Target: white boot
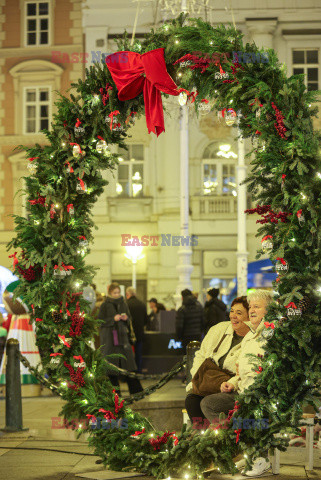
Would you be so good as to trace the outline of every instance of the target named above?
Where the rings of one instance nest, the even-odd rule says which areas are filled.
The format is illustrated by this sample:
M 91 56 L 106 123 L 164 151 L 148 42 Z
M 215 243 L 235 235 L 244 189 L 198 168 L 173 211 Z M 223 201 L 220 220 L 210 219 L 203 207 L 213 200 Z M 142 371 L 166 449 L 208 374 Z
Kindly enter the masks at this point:
M 254 462 L 254 463 L 251 470 L 249 470 L 245 473 L 242 472 L 243 475 L 250 477 L 258 477 L 262 475 L 266 472 L 271 468 L 271 462 L 262 457 L 258 457 Z

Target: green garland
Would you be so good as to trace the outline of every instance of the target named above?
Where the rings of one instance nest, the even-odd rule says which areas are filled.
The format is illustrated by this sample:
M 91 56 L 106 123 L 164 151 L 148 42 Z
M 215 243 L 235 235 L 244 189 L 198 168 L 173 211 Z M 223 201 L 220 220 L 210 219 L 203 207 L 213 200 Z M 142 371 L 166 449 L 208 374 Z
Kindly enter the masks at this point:
M 264 53 L 253 44 L 242 45 L 242 34 L 231 27 L 219 26 L 215 28 L 199 19 L 188 19 L 182 15 L 130 47 L 126 34 L 119 42 L 119 49 L 142 53 L 161 47 L 165 48 L 165 59 L 168 71 L 179 86 L 189 91 L 198 90 L 194 106 L 197 112 L 202 99 L 208 99 L 214 109 L 231 107 L 240 112 L 240 127 L 243 135 L 257 140 L 248 188 L 256 202 L 264 205 L 265 219 L 258 235 L 274 237 L 271 259 L 284 258 L 291 267 L 275 285 L 277 301 L 269 310 L 266 320 L 274 324 L 273 337 L 267 342 L 264 359 L 255 359 L 260 372 L 252 386 L 239 397 L 240 409 L 234 414 L 239 418 L 269 419 L 269 428 L 265 430 L 243 429 L 239 432 L 239 443 L 231 422 L 228 429 L 202 431 L 184 428 L 178 438 L 155 431 L 148 421 L 124 406 L 116 413 L 116 399 L 106 375 L 106 363 L 99 351 L 93 351 L 89 343 L 97 329 L 97 323 L 89 314 L 88 302 L 74 294 L 93 280 L 94 269 L 86 265 L 84 259 L 90 249 L 79 245 L 79 237 L 85 236 L 89 242 L 93 240 L 91 210 L 106 183 L 101 174 L 103 168 L 112 171 L 117 163 L 117 155 L 106 155 L 95 150 L 99 135 L 108 143 L 124 147 L 130 122 L 126 123 L 133 110 L 138 116 L 144 113 L 143 95 L 124 103 L 118 100 L 116 87 L 106 66 L 96 65 L 86 71 L 86 80 L 73 85 L 75 93 L 59 99 L 57 114 L 51 131 L 45 132 L 51 146 L 25 148 L 27 156 L 36 157 L 37 173 L 26 178 L 28 200 L 40 200 L 35 205 L 27 202 L 28 218 L 15 217 L 17 237 L 9 244 L 9 248 L 21 248 L 18 260 L 21 284 L 16 294 L 22 294 L 26 302 L 33 305 L 33 318 L 36 322 L 37 343 L 42 352 L 44 368 L 49 369 L 54 380 L 62 379 L 61 386 L 66 403 L 62 412 L 67 418 L 82 418 L 88 415 L 100 416 L 99 409 L 112 412 L 115 417 L 128 419 L 128 429 L 94 430 L 88 425 L 77 432 L 91 432 L 90 443 L 106 465 L 115 470 L 136 470 L 161 478 L 180 475 L 200 475 L 213 462 L 222 473 L 235 471 L 233 457 L 242 450 L 247 453 L 249 462 L 270 447 L 285 449 L 288 442 L 285 433 L 296 430 L 301 414 L 303 400 L 313 402 L 317 383 L 320 377 L 321 305 L 320 296 L 315 298 L 313 308 L 307 309 L 301 318 L 288 319 L 286 306 L 291 302 L 297 303 L 305 297 L 310 299 L 320 287 L 321 196 L 320 179 L 317 174 L 321 169 L 319 152 L 320 134 L 313 131 L 312 118 L 317 112 L 311 105 L 316 99 L 315 93 L 306 91 L 302 75 L 287 77 L 273 50 L 268 51 L 269 63 L 245 63 L 236 68 L 232 61 L 232 52 Z M 173 64 L 180 58 L 196 51 L 205 56 L 223 52 L 231 54 L 222 66 L 233 82 L 224 82 L 214 77 L 219 68 L 214 62 L 203 71 Z M 118 119 L 124 130 L 111 130 L 105 120 L 109 113 L 119 109 Z M 60 279 L 54 275 L 54 266 L 74 267 L 72 274 Z M 72 373 L 73 356 L 81 355 L 87 366 Z M 74 126 L 78 118 L 86 132 L 81 136 L 75 136 Z M 78 143 L 84 156 L 73 157 L 71 143 Z M 301 227 L 296 213 L 301 210 L 306 221 Z M 157 436 L 162 438 L 159 449 L 151 444 Z M 78 192 L 81 179 L 86 185 L 87 193 Z M 50 355 L 57 352 L 57 362 L 53 368 Z M 25 273 L 28 268 L 33 271 L 32 280 Z M 75 217 L 70 217 L 70 205 L 74 207 Z M 75 329 L 72 336 L 69 329 L 73 320 Z M 64 344 L 59 341 L 58 335 L 64 336 Z M 146 432 L 131 436 L 144 428 Z

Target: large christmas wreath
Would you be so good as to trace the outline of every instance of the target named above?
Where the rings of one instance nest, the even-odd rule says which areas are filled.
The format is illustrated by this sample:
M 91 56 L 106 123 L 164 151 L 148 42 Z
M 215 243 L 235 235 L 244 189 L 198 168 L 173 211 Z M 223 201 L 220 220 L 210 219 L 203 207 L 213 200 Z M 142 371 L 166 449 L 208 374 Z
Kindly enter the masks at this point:
M 45 369 L 50 369 L 52 379 L 60 379 L 60 391 L 66 401 L 63 411 L 66 418 L 83 418 L 91 420 L 78 427 L 78 432 L 90 432 L 90 443 L 109 468 L 116 470 L 136 470 L 162 478 L 170 476 L 201 474 L 211 462 L 224 473 L 235 471 L 233 457 L 242 450 L 250 461 L 270 447 L 286 448 L 287 434 L 298 426 L 304 400 L 312 403 L 320 377 L 321 303 L 318 293 L 320 289 L 321 217 L 319 134 L 313 131 L 312 117 L 316 115 L 315 93 L 306 91 L 303 76 L 287 76 L 284 66 L 280 65 L 273 50 L 261 51 L 253 44 L 242 45 L 242 34 L 231 27 L 217 26 L 183 15 L 150 32 L 142 42 L 137 41 L 131 47 L 125 34 L 119 42 L 119 53 L 106 58 L 106 65 L 96 65 L 87 70 L 85 81 L 78 80 L 70 97 L 61 96 L 57 104 L 58 110 L 51 130 L 45 132 L 51 145 L 26 148 L 30 175 L 25 179 L 28 193 L 27 218 L 15 217 L 17 236 L 8 247 L 21 250 L 14 255 L 14 264 L 22 282 L 18 291 L 30 305 Z M 249 429 L 230 421 L 224 428 L 201 430 L 186 428 L 177 436 L 172 432 L 157 432 L 144 417 L 128 408 L 118 397 L 106 377 L 106 363 L 99 351 L 94 351 L 89 343 L 97 329 L 97 324 L 90 315 L 88 304 L 79 293 L 93 279 L 94 269 L 84 263 L 93 239 L 91 209 L 106 183 L 101 174 L 102 169 L 113 170 L 117 164 L 117 156 L 108 149 L 112 144 L 124 147 L 128 130 L 137 117 L 145 113 L 149 131 L 159 134 L 164 130 L 161 93 L 179 96 L 180 103 L 192 103 L 196 110 L 218 110 L 232 124 L 236 115 L 243 138 L 252 137 L 254 147 L 251 173 L 246 182 L 258 206 L 248 212 L 261 215 L 259 234 L 262 238 L 262 249 L 269 252 L 279 274 L 275 286 L 275 302 L 267 314 L 265 335 L 269 338 L 263 357 L 254 359 L 254 368 L 257 372 L 256 382 L 239 397 L 233 418 L 269 420 L 268 429 Z M 126 419 L 127 428 L 92 428 L 95 418 L 102 416 L 108 421 Z

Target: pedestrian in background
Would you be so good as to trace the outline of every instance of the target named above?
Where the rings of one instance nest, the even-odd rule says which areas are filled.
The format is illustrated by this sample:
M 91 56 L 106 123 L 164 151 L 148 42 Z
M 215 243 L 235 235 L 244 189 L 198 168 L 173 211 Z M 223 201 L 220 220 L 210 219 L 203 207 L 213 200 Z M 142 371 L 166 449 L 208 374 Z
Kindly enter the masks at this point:
M 161 310 L 165 310 L 165 306 L 161 303 L 158 302 L 156 298 L 155 299 L 154 297 L 149 300 L 148 300 L 151 311 L 149 315 L 148 316 L 148 324 L 147 329 L 151 331 L 158 331 L 159 328 L 157 315 Z
M 130 312 L 132 319 L 132 323 L 136 339 L 135 346 L 135 359 L 138 373 L 142 373 L 142 352 L 143 346 L 144 328 L 147 324 L 148 320 L 147 311 L 145 304 L 140 300 L 136 297 L 136 291 L 134 287 L 131 286 L 126 289 L 126 296 L 127 302 Z
M 176 333 L 178 340 L 181 340 L 184 352 L 186 355 L 186 347 L 190 341 L 196 340 L 197 341 L 201 341 L 204 328 L 204 309 L 189 289 L 186 289 L 181 292 L 182 298 L 182 306 L 178 310 L 176 316 Z
M 106 356 L 108 361 L 116 366 L 129 371 L 136 371 L 137 367 L 131 345 L 136 341 L 131 330 L 131 318 L 128 306 L 120 293 L 120 288 L 118 283 L 111 283 L 108 288 L 108 295 L 106 299 L 102 304 L 99 311 L 98 318 L 104 321 L 100 327 L 100 336 L 101 350 L 104 356 Z M 125 376 L 124 378 L 128 385 L 130 395 L 143 390 L 139 380 Z M 110 369 L 107 373 L 111 382 L 116 388 L 120 394 L 119 376 L 113 374 Z M 108 355 L 117 353 L 126 357 L 124 358 L 121 357 L 117 358 L 108 359 Z
M 228 318 L 227 313 L 227 308 L 224 302 L 218 298 L 219 293 L 219 289 L 214 288 L 207 290 L 206 301 L 204 306 L 205 316 L 205 335 L 211 327 L 219 323 L 227 321 Z

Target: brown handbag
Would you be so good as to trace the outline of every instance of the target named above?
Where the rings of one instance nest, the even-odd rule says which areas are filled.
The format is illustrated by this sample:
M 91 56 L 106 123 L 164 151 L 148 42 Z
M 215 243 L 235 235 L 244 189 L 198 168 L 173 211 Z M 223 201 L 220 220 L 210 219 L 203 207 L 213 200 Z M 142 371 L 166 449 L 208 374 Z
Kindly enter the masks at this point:
M 192 379 L 193 393 L 204 397 L 211 394 L 220 393 L 220 387 L 222 383 L 227 381 L 235 374 L 226 369 L 222 369 L 216 365 L 212 358 L 209 357 L 203 361 L 196 373 Z M 216 348 L 214 349 L 213 354 L 217 352 L 221 344 L 227 335 L 225 333 Z

